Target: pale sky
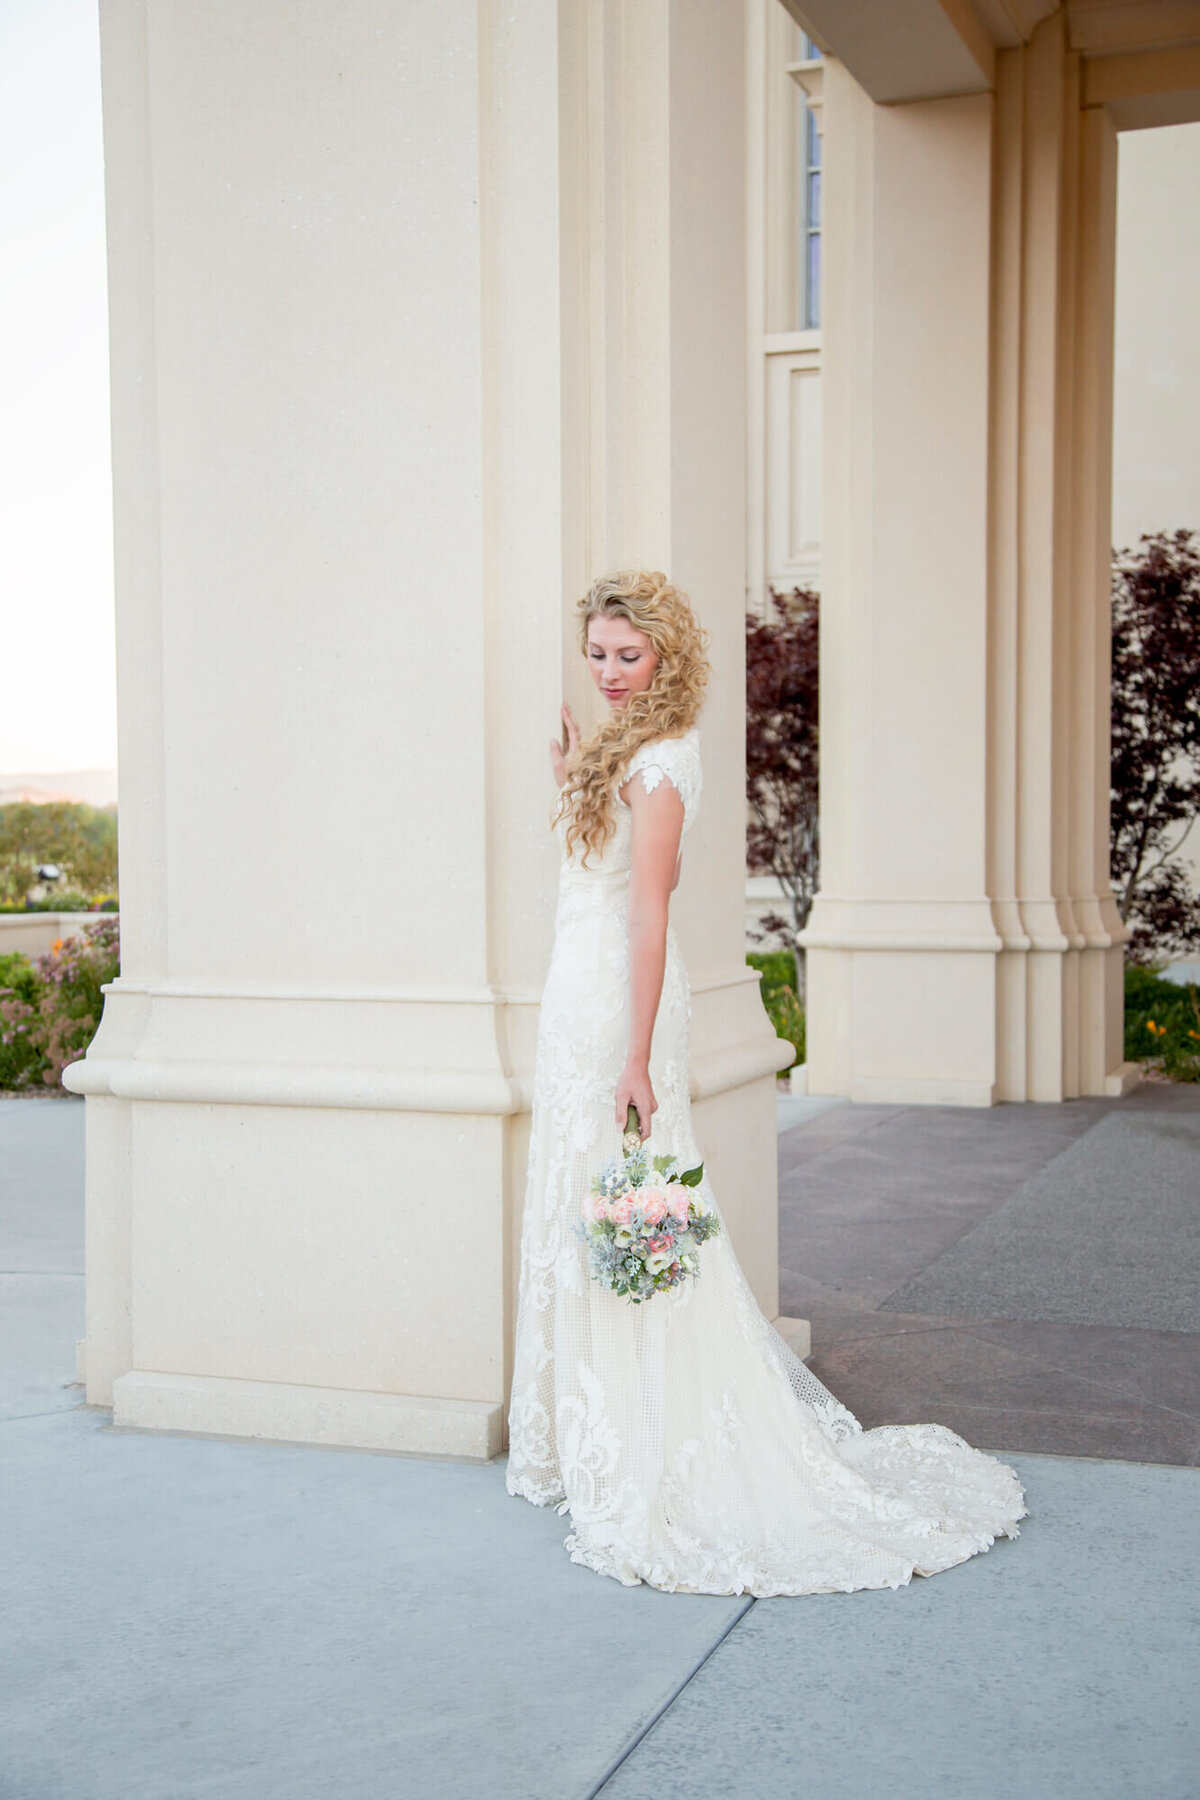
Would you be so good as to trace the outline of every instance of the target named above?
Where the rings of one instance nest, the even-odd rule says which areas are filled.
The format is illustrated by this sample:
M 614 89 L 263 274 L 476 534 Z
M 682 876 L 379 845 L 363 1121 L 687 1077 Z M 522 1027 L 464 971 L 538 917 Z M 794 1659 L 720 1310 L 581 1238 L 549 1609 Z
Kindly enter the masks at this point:
M 0 0 L 0 655 L 5 669 L 0 701 L 0 772 L 111 767 L 116 763 L 115 689 L 103 188 L 96 0 Z

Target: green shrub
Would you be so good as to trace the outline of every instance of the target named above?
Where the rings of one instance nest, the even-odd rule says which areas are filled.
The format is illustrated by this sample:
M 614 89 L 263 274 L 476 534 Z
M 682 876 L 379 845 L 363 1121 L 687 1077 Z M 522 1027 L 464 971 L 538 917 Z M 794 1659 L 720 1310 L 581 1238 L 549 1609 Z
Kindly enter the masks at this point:
M 42 901 L 17 900 L 0 900 L 0 914 L 32 914 L 87 911 L 108 912 L 119 910 L 118 903 L 115 898 L 107 898 L 101 902 L 86 897 L 74 890 L 69 890 L 64 893 Z
M 1151 969 L 1129 965 L 1125 974 L 1125 1059 L 1153 1064 L 1172 1080 L 1200 1083 L 1200 987 L 1170 982 Z
M 806 1053 L 804 1013 L 797 996 L 795 986 L 795 964 L 791 952 L 784 950 L 765 953 L 749 953 L 746 958 L 748 965 L 760 971 L 762 976 L 761 989 L 763 1003 L 778 1036 L 794 1045 L 797 1053 L 792 1066 L 804 1062 Z
M 15 991 L 25 1002 L 32 1002 L 37 996 L 39 986 L 37 974 L 28 956 L 19 952 L 0 954 L 0 988 Z
M 794 994 L 796 985 L 795 963 L 791 952 L 786 949 L 762 953 L 747 953 L 746 962 L 762 974 L 762 990 L 764 997 L 783 986 L 790 987 Z

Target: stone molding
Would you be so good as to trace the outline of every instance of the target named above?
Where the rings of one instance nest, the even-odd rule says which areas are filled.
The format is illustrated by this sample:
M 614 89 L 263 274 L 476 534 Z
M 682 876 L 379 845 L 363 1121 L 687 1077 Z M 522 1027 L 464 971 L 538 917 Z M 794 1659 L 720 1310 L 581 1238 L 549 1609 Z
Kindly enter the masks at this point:
M 503 1445 L 504 1409 L 498 1404 L 437 1397 L 346 1390 L 271 1382 L 134 1369 L 117 1379 L 113 1392 L 113 1420 L 115 1427 L 264 1440 L 488 1461 L 499 1453 Z

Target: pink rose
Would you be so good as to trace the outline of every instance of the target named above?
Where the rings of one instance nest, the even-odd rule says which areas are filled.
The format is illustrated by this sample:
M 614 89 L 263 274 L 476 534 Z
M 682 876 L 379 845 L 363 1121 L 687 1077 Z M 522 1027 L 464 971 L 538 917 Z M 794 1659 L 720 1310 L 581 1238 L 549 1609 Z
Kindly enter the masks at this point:
M 588 1208 L 588 1216 L 595 1221 L 606 1219 L 609 1215 L 609 1204 L 606 1198 L 600 1194 L 596 1194 L 589 1197 Z
M 641 1195 L 641 1209 L 647 1222 L 652 1225 L 660 1224 L 667 1213 L 667 1201 L 662 1191 L 654 1189 L 647 1190 L 643 1189 Z
M 682 1183 L 672 1182 L 667 1191 L 667 1206 L 674 1217 L 681 1222 L 686 1222 L 689 1216 L 690 1196 L 688 1188 Z
M 613 1202 L 609 1209 L 608 1216 L 617 1226 L 629 1226 L 632 1222 L 634 1210 L 634 1200 L 627 1195 Z

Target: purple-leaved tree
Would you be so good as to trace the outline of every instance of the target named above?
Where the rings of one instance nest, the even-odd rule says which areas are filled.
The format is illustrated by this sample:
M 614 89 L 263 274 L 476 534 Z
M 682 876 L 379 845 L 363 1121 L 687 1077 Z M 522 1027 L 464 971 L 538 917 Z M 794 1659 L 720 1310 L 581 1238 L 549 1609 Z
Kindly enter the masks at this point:
M 1118 908 L 1133 934 L 1126 951 L 1131 961 L 1145 963 L 1158 957 L 1200 950 L 1200 901 L 1180 851 L 1200 812 L 1200 546 L 1193 531 L 1143 536 L 1137 549 L 1114 553 L 1112 629 L 1111 870 Z
M 788 916 L 775 912 L 764 917 L 763 928 L 786 944 L 796 957 L 797 995 L 804 996 L 803 957 L 795 936 L 806 925 L 817 888 L 819 867 L 818 772 L 818 678 L 819 600 L 815 593 L 797 588 L 788 596 L 773 593 L 767 618 L 746 615 L 747 707 L 746 767 L 748 804 L 747 861 L 751 873 L 775 875 L 788 901 Z

